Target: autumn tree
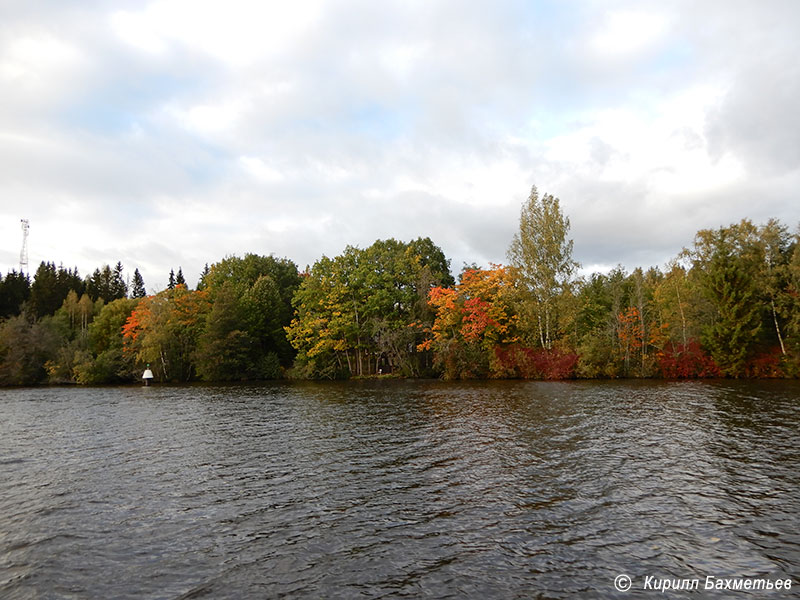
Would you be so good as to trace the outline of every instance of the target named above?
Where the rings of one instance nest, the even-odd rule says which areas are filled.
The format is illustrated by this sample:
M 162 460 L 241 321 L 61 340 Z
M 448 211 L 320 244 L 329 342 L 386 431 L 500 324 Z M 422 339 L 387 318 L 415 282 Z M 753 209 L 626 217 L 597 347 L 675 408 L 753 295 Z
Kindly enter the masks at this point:
M 572 258 L 573 241 L 567 238 L 570 226 L 569 218 L 564 216 L 558 198 L 545 194 L 540 198 L 535 185 L 520 212 L 519 230 L 514 236 L 507 254 L 524 295 L 520 312 L 525 322 L 524 327 L 534 329 L 538 334 L 538 341 L 542 348 L 551 349 L 558 326 L 559 309 L 558 298 L 568 288 L 578 264 Z
M 186 382 L 192 380 L 195 374 L 194 356 L 198 338 L 202 332 L 210 305 L 207 291 L 189 291 L 183 286 L 177 286 L 173 289 L 167 289 L 158 294 L 140 299 L 123 326 L 123 351 L 133 356 L 138 369 L 149 363 L 157 378 L 162 381 Z
M 406 243 L 392 239 L 377 241 L 365 249 L 348 246 L 342 254 L 332 259 L 325 256 L 313 265 L 294 297 L 295 317 L 287 329 L 288 338 L 298 352 L 296 365 L 298 374 L 316 377 L 360 376 L 390 371 L 416 377 L 430 367 L 430 354 L 417 349 L 423 338 L 423 329 L 433 321 L 433 313 L 427 303 L 427 294 L 432 287 L 452 283 L 447 260 L 441 250 L 427 237 Z
M 421 349 L 433 350 L 435 362 L 446 379 L 460 379 L 513 376 L 503 354 L 506 347 L 519 341 L 518 330 L 518 317 L 514 314 L 513 301 L 515 295 L 514 280 L 508 268 L 493 264 L 490 269 L 466 269 L 455 288 L 434 287 L 429 293 L 429 302 L 435 313 L 435 319 L 429 330 L 429 337 L 420 344 Z

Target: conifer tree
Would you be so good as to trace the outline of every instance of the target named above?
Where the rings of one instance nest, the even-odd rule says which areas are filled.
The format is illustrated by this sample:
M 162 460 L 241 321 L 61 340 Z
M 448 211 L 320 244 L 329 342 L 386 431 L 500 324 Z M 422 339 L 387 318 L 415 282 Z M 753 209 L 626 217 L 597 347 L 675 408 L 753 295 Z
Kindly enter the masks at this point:
M 186 281 L 182 272 L 182 267 L 181 269 L 180 265 L 176 276 L 175 277 L 175 285 L 182 285 L 186 286 Z
M 694 265 L 703 293 L 713 306 L 713 320 L 703 329 L 702 342 L 725 375 L 735 377 L 743 376 L 745 365 L 752 352 L 762 325 L 762 315 L 763 307 L 760 281 L 764 265 L 763 249 L 757 239 L 757 231 L 750 221 L 744 220 L 739 224 L 713 231 L 705 230 L 698 233 L 695 244 Z
M 31 291 L 30 279 L 23 272 L 17 273 L 14 269 L 7 273 L 6 278 L 0 278 L 0 319 L 19 314 L 23 303 L 29 298 Z
M 208 263 L 206 263 L 199 279 L 197 286 L 197 291 L 203 290 L 207 288 L 207 279 L 210 273 L 210 269 Z
M 112 273 L 109 298 L 103 299 L 107 302 L 113 301 L 113 300 L 127 297 L 127 291 L 128 293 L 127 285 L 122 275 L 123 268 L 122 264 L 119 260 Z
M 141 275 L 137 267 L 134 272 L 132 284 L 131 295 L 132 298 L 141 298 L 146 296 L 145 284 Z
M 170 289 L 174 289 L 176 284 L 175 274 L 173 269 L 171 269 L 169 275 L 168 283 L 167 288 Z

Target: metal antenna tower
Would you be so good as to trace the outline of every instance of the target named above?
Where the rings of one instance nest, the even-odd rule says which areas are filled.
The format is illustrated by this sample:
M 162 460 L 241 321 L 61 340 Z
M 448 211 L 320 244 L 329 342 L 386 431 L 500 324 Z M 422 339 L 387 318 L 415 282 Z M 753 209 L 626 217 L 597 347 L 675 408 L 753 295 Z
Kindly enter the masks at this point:
M 30 226 L 28 219 L 21 219 L 21 225 L 23 234 L 22 247 L 20 253 L 20 272 L 21 274 L 28 270 L 28 259 L 27 240 Z

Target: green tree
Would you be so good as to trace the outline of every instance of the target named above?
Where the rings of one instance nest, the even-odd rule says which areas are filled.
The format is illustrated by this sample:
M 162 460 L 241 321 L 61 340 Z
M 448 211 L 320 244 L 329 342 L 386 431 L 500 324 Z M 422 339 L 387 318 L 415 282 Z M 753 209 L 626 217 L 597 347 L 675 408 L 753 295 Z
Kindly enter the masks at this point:
M 523 297 L 521 315 L 533 321 L 541 347 L 551 350 L 558 323 L 558 298 L 568 289 L 578 264 L 572 258 L 573 241 L 567 238 L 570 226 L 569 219 L 563 215 L 558 198 L 546 194 L 540 198 L 534 185 L 526 203 L 522 206 L 518 231 L 515 235 L 508 250 L 508 258 L 515 270 Z
M 792 240 L 787 228 L 775 219 L 770 219 L 766 224 L 760 227 L 758 233 L 763 249 L 765 263 L 763 273 L 764 294 L 769 304 L 768 311 L 768 323 L 764 324 L 764 330 L 773 332 L 783 356 L 787 354 L 786 344 L 784 340 L 787 323 L 791 317 L 791 310 L 785 309 L 793 303 L 787 301 L 785 290 L 789 287 L 790 267 L 792 255 Z
M 346 300 L 346 282 L 337 261 L 324 256 L 318 259 L 304 277 L 294 296 L 295 317 L 286 328 L 287 338 L 296 350 L 295 373 L 301 377 L 318 378 L 335 378 L 344 377 L 355 371 L 350 358 L 353 340 L 352 331 L 353 318 L 349 309 L 352 303 Z
M 119 298 L 103 306 L 88 328 L 88 352 L 79 353 L 75 358 L 74 375 L 76 383 L 87 384 L 114 383 L 134 380 L 138 372 L 131 355 L 124 352 L 124 348 L 122 331 L 124 326 L 138 303 L 137 299 Z
M 50 317 L 45 317 L 37 322 L 30 322 L 23 314 L 8 319 L 0 323 L 0 385 L 29 385 L 44 382 L 48 376 L 44 365 L 55 357 L 62 340 Z
M 292 298 L 300 283 L 300 276 L 294 263 L 290 260 L 252 254 L 247 254 L 243 257 L 228 257 L 210 267 L 209 272 L 202 277 L 203 288 L 207 291 L 212 302 L 216 302 L 216 298 L 226 283 L 230 288 L 230 292 L 236 299 L 236 312 L 244 320 L 240 329 L 248 334 L 253 346 L 252 365 L 265 365 L 266 370 L 256 367 L 250 370 L 252 378 L 273 378 L 275 356 L 283 367 L 291 366 L 296 352 L 287 341 L 284 329 L 291 321 L 293 313 Z M 232 305 L 226 301 L 226 306 Z
M 175 285 L 182 285 L 186 286 L 186 281 L 182 272 L 182 268 L 179 266 L 178 272 L 175 276 Z
M 210 381 L 243 380 L 256 378 L 256 341 L 248 334 L 244 313 L 232 283 L 228 281 L 224 283 L 217 292 L 202 333 L 199 337 L 196 354 L 197 372 L 200 378 Z
M 118 261 L 118 262 L 114 268 L 111 281 L 111 292 L 110 297 L 104 299 L 105 302 L 110 302 L 117 299 L 126 298 L 128 292 L 127 285 L 122 274 L 123 268 L 122 263 Z
M 332 259 L 324 257 L 315 263 L 303 281 L 294 298 L 295 316 L 287 330 L 289 341 L 299 351 L 296 365 L 300 374 L 315 377 L 359 376 L 391 371 L 411 376 L 418 376 L 432 365 L 430 352 L 418 350 L 426 329 L 432 324 L 435 314 L 427 303 L 427 295 L 433 287 L 454 282 L 449 272 L 449 263 L 440 249 L 428 238 L 421 238 L 408 243 L 393 240 L 379 240 L 364 250 L 348 246 L 342 254 Z
M 122 274 L 123 267 L 120 261 L 113 269 L 107 264 L 101 268 L 95 269 L 91 277 L 87 278 L 85 286 L 87 294 L 93 301 L 102 300 L 105 304 L 117 299 L 127 297 L 127 286 L 123 279 Z
M 131 298 L 142 298 L 146 296 L 146 291 L 144 281 L 137 267 L 134 272 L 132 283 L 131 292 Z
M 29 277 L 23 273 L 12 270 L 4 278 L 0 277 L 0 319 L 20 314 L 23 304 L 30 296 L 31 290 L 31 286 Z
M 793 355 L 793 373 L 796 377 L 800 368 L 800 234 L 796 234 L 794 238 L 790 255 L 790 259 L 786 267 L 786 283 L 779 297 L 779 309 L 784 318 L 786 334 L 786 344 L 788 349 Z
M 207 276 L 210 274 L 210 268 L 208 264 L 209 263 L 205 263 L 204 269 L 201 273 L 197 286 L 197 290 L 202 290 L 206 289 L 207 285 L 206 280 Z
M 712 321 L 703 328 L 702 341 L 721 370 L 726 376 L 737 377 L 743 376 L 746 362 L 753 353 L 762 327 L 764 306 L 762 290 L 763 286 L 764 249 L 759 241 L 756 227 L 747 219 L 738 224 L 716 230 L 701 230 L 696 236 L 693 254 L 693 266 L 704 294 L 713 307 Z
M 83 285 L 76 270 L 68 270 L 61 266 L 57 268 L 54 263 L 43 261 L 38 267 L 31 286 L 30 303 L 32 313 L 35 318 L 40 318 L 46 315 L 51 315 L 60 307 L 70 290 L 82 293 Z

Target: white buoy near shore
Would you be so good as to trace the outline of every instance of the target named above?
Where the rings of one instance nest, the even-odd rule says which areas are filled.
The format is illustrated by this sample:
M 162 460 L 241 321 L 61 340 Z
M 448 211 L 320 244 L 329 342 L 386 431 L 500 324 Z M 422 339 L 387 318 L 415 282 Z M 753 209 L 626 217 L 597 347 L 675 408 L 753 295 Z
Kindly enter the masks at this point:
M 148 364 L 142 376 L 143 381 L 145 386 L 149 386 L 151 381 L 153 378 L 153 374 Z

